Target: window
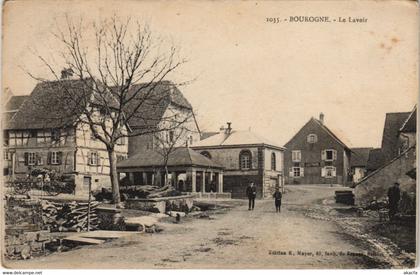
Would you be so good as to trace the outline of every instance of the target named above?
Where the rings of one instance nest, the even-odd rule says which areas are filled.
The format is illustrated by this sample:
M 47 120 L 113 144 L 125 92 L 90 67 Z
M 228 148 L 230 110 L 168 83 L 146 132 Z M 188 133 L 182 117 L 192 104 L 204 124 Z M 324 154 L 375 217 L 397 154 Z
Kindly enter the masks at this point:
M 2 151 L 4 152 L 4 160 L 11 160 L 11 153 L 10 153 L 6 150 Z
M 40 153 L 36 153 L 36 165 L 42 165 L 44 164 L 43 161 L 42 155 Z
M 315 143 L 319 140 L 317 140 L 317 135 L 315 134 L 309 134 L 307 137 L 307 142 L 310 143 Z
M 24 154 L 25 164 L 26 166 L 30 166 L 35 165 L 36 161 L 36 156 L 34 152 L 25 152 Z
M 212 158 L 210 153 L 207 151 L 202 151 L 201 154 L 202 155 L 210 159 Z
M 333 161 L 337 159 L 337 151 L 333 149 L 326 149 L 328 150 L 323 150 L 321 154 L 322 154 L 322 160 L 327 161 Z
M 292 161 L 295 162 L 300 162 L 301 160 L 301 151 L 299 150 L 293 150 L 292 153 Z
M 88 158 L 89 165 L 94 166 L 100 165 L 99 164 L 99 156 L 97 151 L 92 151 L 91 153 L 90 151 L 89 160 Z
M 271 170 L 276 170 L 276 154 L 273 152 L 272 151 L 271 158 Z
M 51 140 L 53 144 L 60 142 L 61 133 L 60 129 L 54 129 L 52 130 L 51 131 Z
M 3 144 L 4 146 L 8 146 L 9 144 L 9 133 L 8 131 L 4 131 L 3 134 Z
M 326 166 L 322 168 L 321 174 L 323 174 L 320 176 L 327 178 L 332 178 L 336 177 L 336 167 L 332 166 Z
M 61 152 L 51 152 L 50 164 L 55 165 L 61 164 Z
M 242 151 L 240 154 L 240 168 L 243 169 L 251 169 L 251 152 L 247 150 L 246 151 Z
M 116 142 L 117 145 L 125 145 L 125 137 L 120 137 Z
M 39 130 L 36 135 L 37 137 L 37 143 L 51 143 L 51 137 L 52 131 L 50 130 Z
M 291 167 L 289 170 L 289 177 L 296 178 L 303 177 L 304 175 L 304 168 L 302 167 L 294 166 L 296 167 Z
M 27 145 L 29 137 L 29 132 L 27 131 L 17 131 L 13 132 L 10 132 L 9 135 L 9 144 L 12 146 L 18 146 Z

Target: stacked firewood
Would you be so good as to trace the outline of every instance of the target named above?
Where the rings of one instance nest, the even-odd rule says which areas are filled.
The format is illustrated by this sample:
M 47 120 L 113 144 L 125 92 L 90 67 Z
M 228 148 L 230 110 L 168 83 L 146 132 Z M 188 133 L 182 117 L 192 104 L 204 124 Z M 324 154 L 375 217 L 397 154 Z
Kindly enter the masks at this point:
M 126 198 L 154 198 L 165 197 L 178 196 L 182 194 L 181 192 L 177 190 L 173 187 L 169 185 L 164 186 L 162 187 L 150 185 L 132 185 L 128 186 L 124 186 L 120 187 L 121 194 L 122 193 L 125 197 Z
M 98 218 L 95 209 L 99 204 L 99 203 L 95 201 L 90 203 L 90 215 L 88 215 L 88 209 L 89 203 L 74 202 L 68 203 L 58 203 L 47 201 L 42 201 L 42 216 L 44 227 L 48 228 L 52 231 L 73 231 L 77 232 L 84 231 L 88 229 L 88 221 L 89 223 L 89 230 L 96 230 L 98 227 Z

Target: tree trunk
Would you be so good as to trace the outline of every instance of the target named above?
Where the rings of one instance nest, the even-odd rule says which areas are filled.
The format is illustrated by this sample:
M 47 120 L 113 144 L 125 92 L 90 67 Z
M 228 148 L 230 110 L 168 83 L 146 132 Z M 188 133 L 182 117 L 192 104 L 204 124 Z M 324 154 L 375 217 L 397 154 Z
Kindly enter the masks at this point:
M 120 197 L 119 187 L 119 183 L 116 164 L 117 160 L 115 151 L 111 148 L 108 148 L 108 153 L 110 168 L 110 176 L 112 189 L 113 197 L 113 203 L 117 204 L 121 202 Z
M 169 185 L 168 173 L 168 169 L 166 164 L 165 167 L 165 186 L 168 185 Z

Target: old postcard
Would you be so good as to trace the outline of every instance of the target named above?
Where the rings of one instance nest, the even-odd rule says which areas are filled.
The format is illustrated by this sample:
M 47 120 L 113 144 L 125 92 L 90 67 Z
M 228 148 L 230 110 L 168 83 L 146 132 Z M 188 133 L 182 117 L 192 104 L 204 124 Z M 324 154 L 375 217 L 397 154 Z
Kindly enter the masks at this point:
M 4 2 L 2 16 L 2 93 L 1 102 L 3 150 L 2 205 L 2 264 L 5 269 L 101 268 L 146 269 L 408 269 L 416 266 L 416 199 L 418 192 L 416 181 L 416 157 L 418 78 L 418 4 L 414 1 L 146 1 L 17 0 Z

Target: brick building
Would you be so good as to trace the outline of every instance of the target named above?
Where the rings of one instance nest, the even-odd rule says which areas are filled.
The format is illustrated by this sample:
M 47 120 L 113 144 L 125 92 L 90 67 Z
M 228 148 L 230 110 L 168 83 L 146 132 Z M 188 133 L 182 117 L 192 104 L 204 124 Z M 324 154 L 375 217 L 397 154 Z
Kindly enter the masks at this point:
M 257 185 L 257 198 L 269 198 L 274 191 L 276 186 L 282 185 L 283 181 L 283 154 L 284 148 L 259 136 L 251 131 L 240 131 L 232 129 L 229 122 L 227 128 L 221 128 L 220 132 L 200 141 L 192 146 L 192 148 L 207 157 L 220 164 L 224 167 L 223 186 L 223 192 L 230 192 L 233 198 L 242 198 L 246 197 L 245 191 L 248 184 L 252 181 Z
M 284 154 L 285 162 L 286 180 L 286 184 L 340 184 L 345 185 L 351 181 L 350 165 L 351 151 L 349 147 L 334 133 L 324 124 L 324 116 L 321 112 L 319 119 L 311 118 L 285 146 L 286 150 Z

